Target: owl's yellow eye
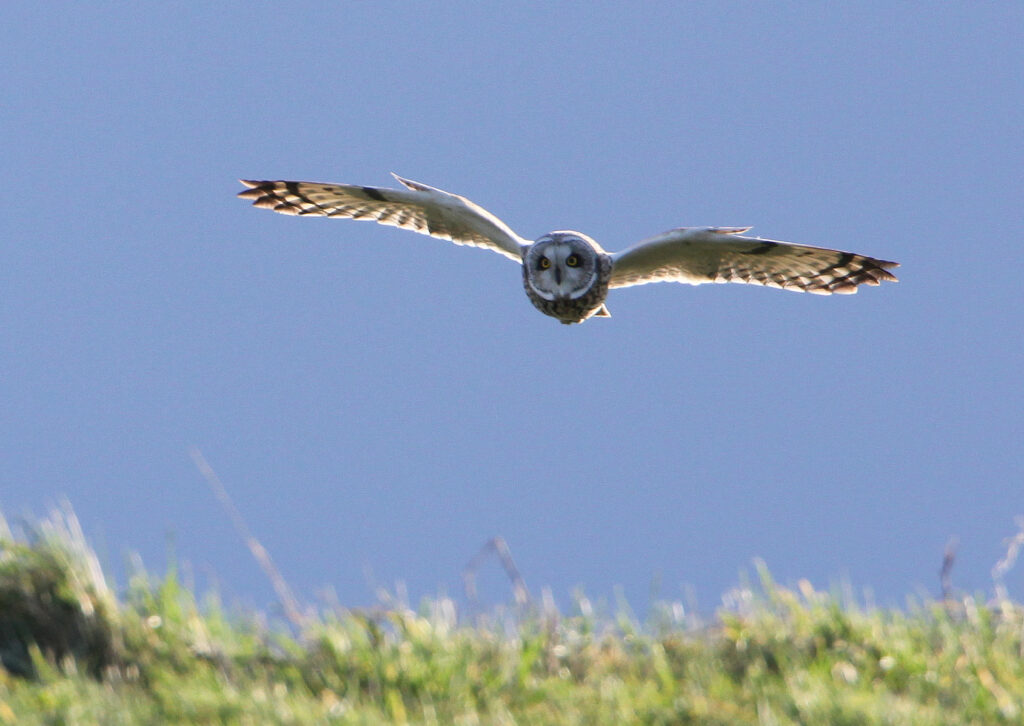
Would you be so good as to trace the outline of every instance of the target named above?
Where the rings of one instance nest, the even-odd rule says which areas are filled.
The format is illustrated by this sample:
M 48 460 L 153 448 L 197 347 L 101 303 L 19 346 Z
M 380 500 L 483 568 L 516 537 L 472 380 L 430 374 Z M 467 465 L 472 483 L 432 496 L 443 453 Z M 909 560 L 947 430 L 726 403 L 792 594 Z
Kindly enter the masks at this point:
M 551 265 L 551 261 L 547 257 L 543 257 L 539 262 L 539 267 L 542 269 L 548 269 Z
M 579 258 L 575 255 L 571 255 L 566 258 L 566 264 L 571 267 L 575 267 L 579 265 Z

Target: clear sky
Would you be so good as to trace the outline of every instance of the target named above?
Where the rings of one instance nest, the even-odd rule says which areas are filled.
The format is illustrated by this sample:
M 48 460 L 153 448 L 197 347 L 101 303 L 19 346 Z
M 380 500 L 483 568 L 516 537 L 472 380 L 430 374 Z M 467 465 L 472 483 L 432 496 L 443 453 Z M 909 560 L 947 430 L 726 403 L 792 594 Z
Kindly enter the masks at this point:
M 248 3 L 5 3 L 0 12 L 0 134 L 7 203 L 0 218 L 0 509 L 10 517 L 35 513 L 66 497 L 115 571 L 135 551 L 157 572 L 164 568 L 168 535 L 198 580 L 259 608 L 272 603 L 273 593 L 187 454 L 199 446 L 300 597 L 313 602 L 329 587 L 346 606 L 372 603 L 375 586 L 404 582 L 412 598 L 460 590 L 460 570 L 490 536 L 505 537 L 529 586 L 567 602 L 578 585 L 596 599 L 621 593 L 642 612 L 651 595 L 680 599 L 688 586 L 707 610 L 761 557 L 783 584 L 807 577 L 820 588 L 844 581 L 888 605 L 936 589 L 946 540 L 960 537 L 954 584 L 982 592 L 1024 506 L 1024 303 L 1019 266 L 1024 226 L 1024 6 L 1019 3 L 643 3 L 298 3 Z M 749 286 L 655 285 L 611 292 L 611 318 L 568 327 L 538 313 L 523 294 L 518 266 L 496 255 L 377 225 L 269 214 L 235 198 L 238 177 L 393 185 L 389 170 L 470 197 L 530 240 L 554 229 L 579 229 L 613 250 L 678 225 L 750 225 L 764 237 L 835 247 L 899 261 L 900 283 L 827 298 Z M 508 594 L 493 564 L 486 576 L 494 600 Z M 1007 579 L 1011 593 L 1024 597 L 1024 568 Z

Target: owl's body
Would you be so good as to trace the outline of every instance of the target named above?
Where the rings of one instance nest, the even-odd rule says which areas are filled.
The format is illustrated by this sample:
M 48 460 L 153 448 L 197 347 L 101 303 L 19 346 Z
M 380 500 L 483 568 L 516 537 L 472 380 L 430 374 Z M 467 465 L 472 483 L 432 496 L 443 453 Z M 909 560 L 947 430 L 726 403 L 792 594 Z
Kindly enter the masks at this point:
M 465 198 L 395 176 L 407 188 L 400 190 L 350 185 L 284 181 L 242 181 L 248 188 L 237 196 L 253 200 L 254 205 L 287 214 L 364 219 L 409 229 L 460 244 L 487 248 L 522 264 L 524 290 L 534 307 L 566 324 L 609 315 L 605 303 L 609 289 L 665 281 L 685 282 L 694 285 L 711 282 L 743 282 L 821 294 L 854 293 L 860 284 L 877 285 L 883 280 L 897 281 L 889 270 L 899 264 L 842 251 L 742 236 L 750 228 L 698 227 L 673 229 L 642 241 L 618 253 L 609 253 L 585 234 L 568 231 L 551 232 L 532 242 L 518 236 L 499 219 Z

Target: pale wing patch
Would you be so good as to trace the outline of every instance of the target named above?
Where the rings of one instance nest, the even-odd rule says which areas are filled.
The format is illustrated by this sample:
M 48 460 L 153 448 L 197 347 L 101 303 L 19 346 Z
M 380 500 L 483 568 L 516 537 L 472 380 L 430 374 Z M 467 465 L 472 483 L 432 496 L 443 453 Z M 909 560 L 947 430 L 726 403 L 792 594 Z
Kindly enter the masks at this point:
M 285 214 L 305 216 L 321 216 L 370 221 L 406 229 L 459 244 L 490 249 L 516 261 L 521 261 L 521 251 L 526 242 L 490 213 L 466 199 L 437 189 L 399 178 L 409 189 L 397 190 L 365 186 L 291 181 L 240 181 L 250 189 L 238 193 L 239 197 L 252 200 L 254 206 Z

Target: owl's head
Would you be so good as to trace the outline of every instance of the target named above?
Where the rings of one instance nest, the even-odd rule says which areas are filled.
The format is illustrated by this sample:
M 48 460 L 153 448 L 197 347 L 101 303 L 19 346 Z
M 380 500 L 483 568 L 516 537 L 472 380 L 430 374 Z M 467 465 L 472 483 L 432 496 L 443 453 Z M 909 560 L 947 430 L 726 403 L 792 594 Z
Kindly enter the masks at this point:
M 601 273 L 600 257 L 605 253 L 595 241 L 580 233 L 567 231 L 556 231 L 540 237 L 528 248 L 523 260 L 525 281 L 540 298 L 548 301 L 573 300 L 584 296 L 595 286 Z

